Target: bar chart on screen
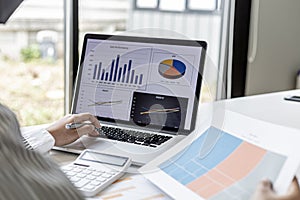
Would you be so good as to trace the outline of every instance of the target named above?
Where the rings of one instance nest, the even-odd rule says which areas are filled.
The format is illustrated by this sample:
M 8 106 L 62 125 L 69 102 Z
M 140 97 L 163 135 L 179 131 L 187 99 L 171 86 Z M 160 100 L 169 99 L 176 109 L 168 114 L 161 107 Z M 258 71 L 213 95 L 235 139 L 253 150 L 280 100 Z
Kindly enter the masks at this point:
M 149 71 L 149 65 L 151 54 L 149 48 L 141 48 L 125 47 L 118 47 L 106 45 L 102 46 L 101 45 L 95 49 L 91 49 L 85 61 L 86 68 L 84 73 L 86 74 L 85 79 L 85 83 L 95 85 L 99 84 L 113 87 L 145 89 L 145 86 L 147 82 Z M 111 53 L 104 53 L 109 51 Z
M 136 73 L 136 70 L 132 69 L 132 59 L 129 59 L 127 63 L 126 63 L 122 66 L 120 66 L 120 55 L 117 55 L 117 57 L 111 61 L 111 65 L 109 68 L 105 68 L 107 69 L 102 68 L 102 62 L 98 62 L 100 63 L 94 65 L 93 74 L 93 78 L 91 79 L 104 82 L 117 83 L 132 84 L 137 85 L 141 85 L 143 84 L 143 80 L 144 74 L 140 74 Z

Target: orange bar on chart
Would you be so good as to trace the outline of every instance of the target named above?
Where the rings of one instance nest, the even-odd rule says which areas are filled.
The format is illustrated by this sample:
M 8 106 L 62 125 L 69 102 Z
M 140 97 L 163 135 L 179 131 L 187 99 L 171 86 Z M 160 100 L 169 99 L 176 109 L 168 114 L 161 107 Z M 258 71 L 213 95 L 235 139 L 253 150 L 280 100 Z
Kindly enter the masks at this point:
M 201 196 L 205 198 L 208 198 L 214 195 L 233 184 L 235 182 L 241 179 L 251 172 L 257 165 L 263 157 L 265 155 L 266 151 L 260 148 L 246 142 L 243 142 L 238 148 L 223 161 L 218 165 L 203 176 L 200 177 L 194 181 L 188 184 L 187 187 Z M 208 187 L 204 187 L 206 183 L 210 185 Z M 203 187 L 203 189 L 200 188 Z

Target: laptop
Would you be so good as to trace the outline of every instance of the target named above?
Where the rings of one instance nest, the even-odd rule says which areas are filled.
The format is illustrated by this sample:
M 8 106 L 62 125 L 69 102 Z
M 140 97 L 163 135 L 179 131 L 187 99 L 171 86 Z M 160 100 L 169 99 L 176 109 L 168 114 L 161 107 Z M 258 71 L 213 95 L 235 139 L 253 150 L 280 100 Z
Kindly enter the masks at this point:
M 96 116 L 102 125 L 101 136 L 95 137 L 83 136 L 73 144 L 66 146 L 70 149 L 80 149 L 85 148 L 97 150 L 106 153 L 132 157 L 133 164 L 143 165 L 173 146 L 194 130 L 196 121 L 206 49 L 207 45 L 205 41 L 199 41 L 138 37 L 117 35 L 85 34 L 72 105 L 72 114 L 88 112 Z

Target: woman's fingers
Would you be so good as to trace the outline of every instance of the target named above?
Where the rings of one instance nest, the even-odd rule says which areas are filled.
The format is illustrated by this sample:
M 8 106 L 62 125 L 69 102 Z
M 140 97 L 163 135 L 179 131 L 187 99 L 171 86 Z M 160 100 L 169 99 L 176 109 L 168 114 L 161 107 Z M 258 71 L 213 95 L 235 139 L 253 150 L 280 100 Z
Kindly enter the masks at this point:
M 76 114 L 72 115 L 69 119 L 71 122 L 80 123 L 84 123 L 82 122 L 88 121 L 92 123 L 95 127 L 100 128 L 101 126 L 97 118 L 89 113 L 82 113 L 80 114 Z
M 99 134 L 97 130 L 96 130 L 94 125 L 85 125 L 81 127 L 76 129 L 77 131 L 78 136 L 80 137 L 84 135 L 99 136 Z

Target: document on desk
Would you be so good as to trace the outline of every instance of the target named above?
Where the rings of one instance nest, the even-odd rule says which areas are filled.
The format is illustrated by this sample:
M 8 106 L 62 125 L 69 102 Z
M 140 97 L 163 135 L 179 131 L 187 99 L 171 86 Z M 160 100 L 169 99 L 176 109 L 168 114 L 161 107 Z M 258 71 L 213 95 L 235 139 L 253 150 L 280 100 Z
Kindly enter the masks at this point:
M 117 181 L 115 182 L 106 189 L 94 197 L 92 198 L 87 198 L 87 200 L 126 200 L 130 199 L 149 200 L 171 200 L 171 199 L 154 185 L 141 175 L 139 174 L 131 174 L 133 175 L 126 174 L 126 175 Z
M 288 187 L 299 166 L 300 157 L 299 153 L 300 131 L 293 129 L 261 121 L 226 110 L 221 123 L 213 120 L 197 129 L 189 136 L 174 147 L 146 165 L 139 170 L 144 176 L 174 199 L 203 199 L 216 200 L 239 199 L 249 199 L 253 193 L 258 182 L 263 178 L 269 178 L 274 184 L 275 190 L 279 193 L 285 193 Z

